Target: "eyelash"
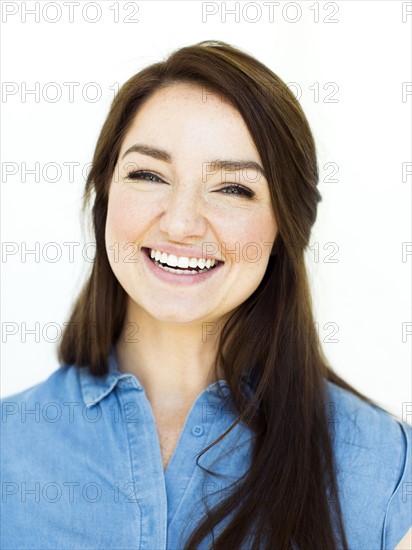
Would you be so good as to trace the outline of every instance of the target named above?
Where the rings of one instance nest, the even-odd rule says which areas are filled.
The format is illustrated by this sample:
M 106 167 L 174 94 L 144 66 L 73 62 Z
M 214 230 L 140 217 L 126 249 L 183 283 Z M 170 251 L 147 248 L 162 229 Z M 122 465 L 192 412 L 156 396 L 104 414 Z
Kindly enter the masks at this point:
M 241 185 L 237 184 L 232 184 L 222 189 L 234 188 L 241 192 L 240 194 L 234 193 L 224 193 L 229 195 L 238 196 L 243 196 L 251 199 L 255 197 L 255 193 L 246 188 Z M 139 176 L 143 175 L 147 175 L 152 176 L 160 182 L 164 183 L 160 178 L 153 173 L 149 171 L 133 171 L 127 174 L 127 178 L 134 180 L 145 179 Z M 152 181 L 150 180 L 144 180 L 147 181 Z

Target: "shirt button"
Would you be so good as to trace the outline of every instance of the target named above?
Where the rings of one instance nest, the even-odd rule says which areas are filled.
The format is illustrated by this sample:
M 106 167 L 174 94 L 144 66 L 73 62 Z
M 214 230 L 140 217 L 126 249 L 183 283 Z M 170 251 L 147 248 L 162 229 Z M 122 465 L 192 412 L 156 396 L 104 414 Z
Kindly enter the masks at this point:
M 230 391 L 228 387 L 226 386 L 222 386 L 221 391 L 222 389 L 222 394 L 226 396 L 229 395 Z
M 199 425 L 194 425 L 192 429 L 192 434 L 196 436 L 201 436 L 203 434 L 204 430 L 203 426 Z

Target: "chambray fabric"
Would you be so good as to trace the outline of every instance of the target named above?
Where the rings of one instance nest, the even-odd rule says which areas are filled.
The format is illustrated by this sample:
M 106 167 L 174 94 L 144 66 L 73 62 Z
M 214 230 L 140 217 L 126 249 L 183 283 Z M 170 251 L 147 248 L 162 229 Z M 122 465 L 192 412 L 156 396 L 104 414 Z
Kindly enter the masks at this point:
M 110 373 L 102 378 L 93 377 L 87 369 L 63 364 L 43 382 L 21 392 L 2 399 L 1 448 L 1 477 L 2 489 L 0 546 L 2 550 L 45 549 L 180 550 L 194 527 L 205 512 L 204 496 L 210 508 L 226 495 L 251 464 L 252 435 L 243 423 L 238 423 L 228 436 L 202 455 L 196 464 L 196 455 L 226 430 L 236 418 L 231 394 L 225 381 L 214 382 L 197 397 L 187 417 L 173 456 L 164 473 L 153 412 L 142 385 L 134 375 L 119 372 L 113 347 L 109 357 Z M 338 465 L 338 486 L 350 550 L 393 550 L 412 524 L 412 428 L 382 410 L 369 405 L 331 383 L 326 381 L 328 418 Z M 210 534 L 198 548 L 205 550 L 213 547 Z M 216 477 L 203 471 L 201 465 L 223 475 Z M 243 381 L 247 392 L 252 391 L 251 380 L 245 377 Z M 227 517 L 215 530 L 215 538 L 227 523 Z

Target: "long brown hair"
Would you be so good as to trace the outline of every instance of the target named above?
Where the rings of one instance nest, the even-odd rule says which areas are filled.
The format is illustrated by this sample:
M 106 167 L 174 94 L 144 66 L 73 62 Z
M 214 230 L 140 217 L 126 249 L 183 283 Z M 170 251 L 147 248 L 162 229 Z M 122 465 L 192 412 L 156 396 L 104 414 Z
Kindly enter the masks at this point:
M 335 462 L 326 410 L 325 380 L 329 380 L 371 404 L 377 404 L 356 390 L 331 370 L 314 333 L 314 318 L 304 256 L 321 197 L 318 188 L 318 172 L 315 144 L 308 122 L 298 102 L 283 81 L 268 68 L 248 54 L 222 41 L 205 41 L 175 50 L 166 60 L 151 65 L 130 78 L 117 93 L 99 136 L 84 193 L 84 210 L 94 194 L 92 216 L 96 245 L 96 253 L 91 273 L 75 303 L 58 349 L 58 361 L 79 367 L 88 366 L 93 374 L 101 377 L 108 372 L 108 353 L 124 329 L 127 295 L 112 272 L 106 252 L 105 235 L 109 187 L 124 137 L 143 101 L 158 89 L 178 82 L 196 83 L 206 91 L 217 93 L 236 108 L 243 117 L 258 151 L 267 175 L 278 232 L 264 277 L 255 292 L 235 310 L 221 331 L 218 356 L 240 417 L 256 433 L 251 467 L 241 484 L 196 527 L 185 548 L 195 550 L 206 535 L 228 514 L 235 513 L 212 547 L 217 550 L 240 548 L 253 532 L 252 548 L 290 550 L 294 544 L 301 550 L 333 550 L 348 547 L 337 490 Z M 256 384 L 253 397 L 250 401 L 241 390 L 241 377 L 247 370 Z

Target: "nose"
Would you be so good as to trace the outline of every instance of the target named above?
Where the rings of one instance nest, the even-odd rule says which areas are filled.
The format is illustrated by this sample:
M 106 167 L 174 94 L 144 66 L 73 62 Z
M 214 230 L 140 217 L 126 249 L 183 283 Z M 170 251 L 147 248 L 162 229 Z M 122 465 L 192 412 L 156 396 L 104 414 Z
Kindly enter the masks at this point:
M 207 222 L 205 217 L 204 206 L 202 195 L 202 191 L 196 181 L 193 180 L 185 184 L 173 186 L 170 192 L 163 202 L 163 212 L 160 222 L 160 230 L 167 234 L 169 239 L 177 242 L 181 242 L 194 237 L 200 237 L 205 234 L 207 227 Z

